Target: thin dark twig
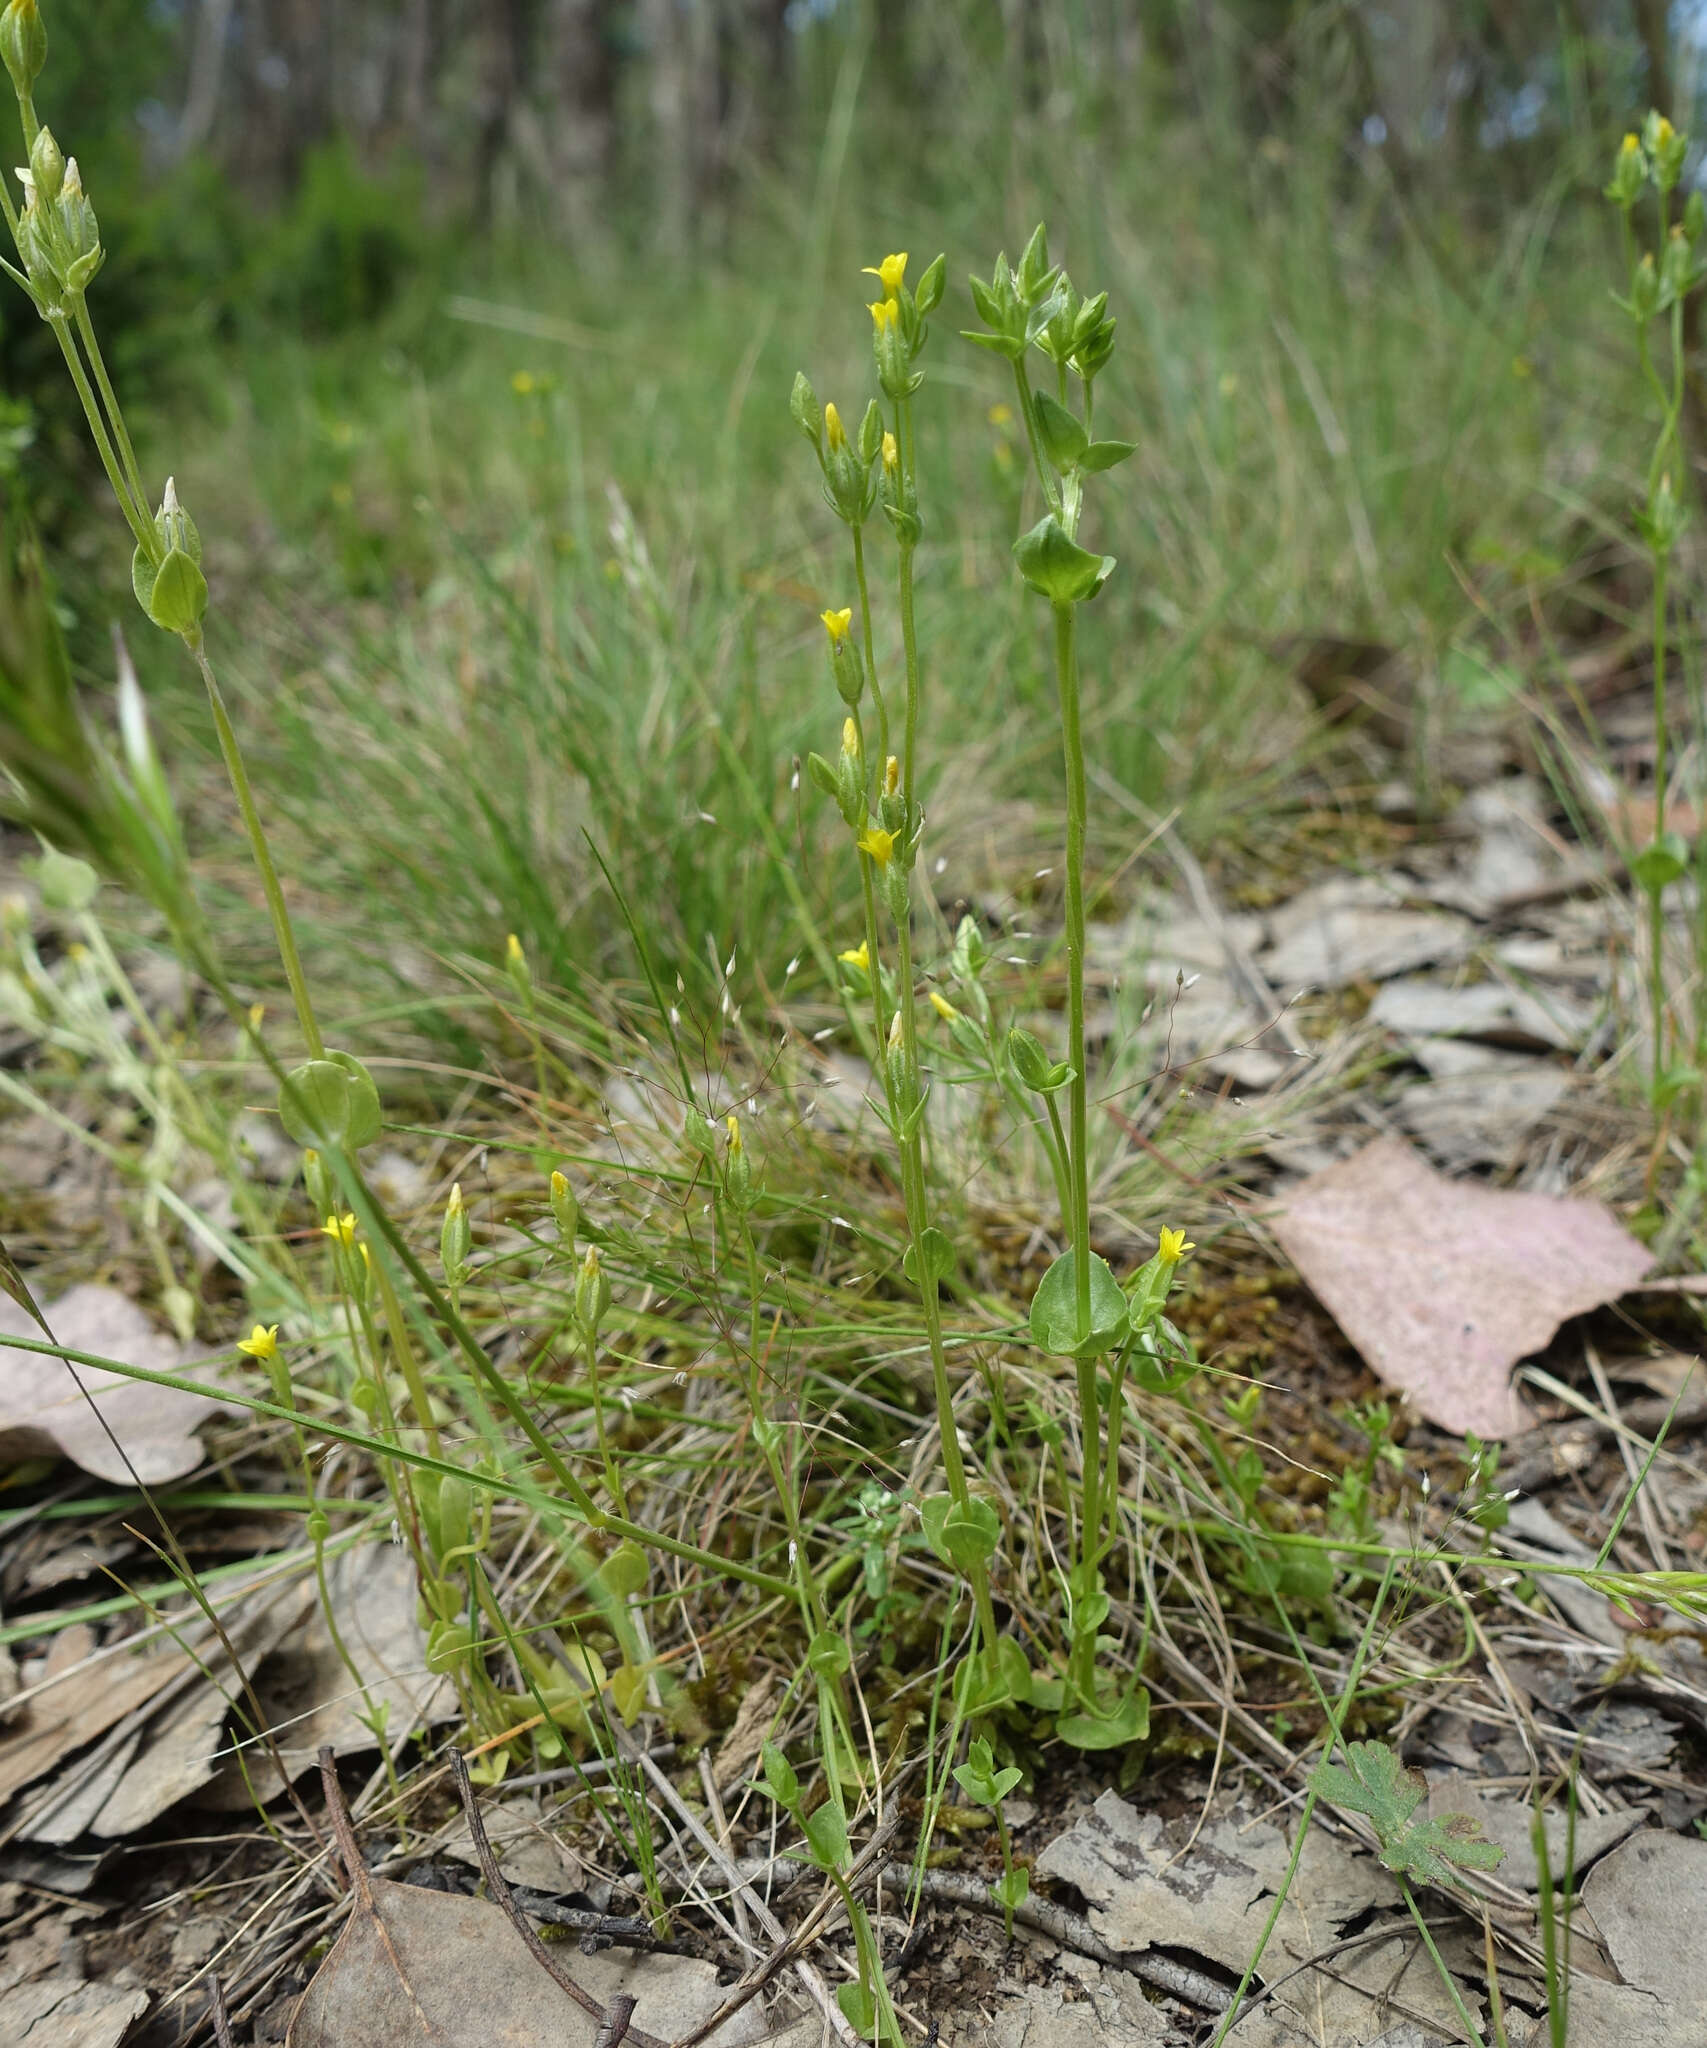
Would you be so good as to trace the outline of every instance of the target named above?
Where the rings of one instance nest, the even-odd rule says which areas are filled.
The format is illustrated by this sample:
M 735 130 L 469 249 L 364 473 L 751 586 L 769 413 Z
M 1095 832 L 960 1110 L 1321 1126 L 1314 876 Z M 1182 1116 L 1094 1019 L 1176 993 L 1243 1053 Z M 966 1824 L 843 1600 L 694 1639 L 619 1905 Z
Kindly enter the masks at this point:
M 218 2048 L 236 2048 L 224 1995 L 219 1977 L 213 1973 L 208 1980 L 208 1998 L 210 2017 Z
M 491 1849 L 463 1755 L 453 1749 L 451 1767 L 480 1866 L 491 1899 L 502 1910 L 537 1963 L 574 2002 L 601 2023 L 600 2044 L 604 2044 L 604 2028 L 615 2023 L 618 2000 L 613 2000 L 610 2011 L 572 1978 L 542 1940 L 515 1899 Z M 636 2048 L 666 2048 L 665 2042 L 631 2025 L 625 2014 L 610 2043 L 628 2040 Z
M 629 1994 L 614 1994 L 611 2000 L 608 2012 L 600 2027 L 593 2048 L 618 2048 L 628 2034 L 631 2020 L 637 2001 Z

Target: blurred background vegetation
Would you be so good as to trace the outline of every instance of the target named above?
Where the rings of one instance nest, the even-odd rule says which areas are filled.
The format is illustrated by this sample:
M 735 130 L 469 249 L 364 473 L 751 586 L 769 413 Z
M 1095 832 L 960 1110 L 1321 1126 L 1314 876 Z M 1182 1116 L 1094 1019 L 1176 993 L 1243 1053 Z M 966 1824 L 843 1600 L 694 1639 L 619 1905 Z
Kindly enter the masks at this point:
M 1697 12 L 1656 0 L 129 0 L 43 0 L 52 49 L 39 110 L 84 168 L 110 257 L 91 298 L 156 491 L 171 467 L 207 539 L 218 649 L 299 880 L 310 950 L 369 1015 L 401 1012 L 447 959 L 494 958 L 510 928 L 566 984 L 624 958 L 586 833 L 645 904 L 676 970 L 713 987 L 733 945 L 771 991 L 816 930 L 840 942 L 848 892 L 810 853 L 823 821 L 800 811 L 793 762 L 835 736 L 816 610 L 848 599 L 839 539 L 785 406 L 796 367 L 857 413 L 870 380 L 861 268 L 892 248 L 948 253 L 952 292 L 932 340 L 922 426 L 927 529 L 920 603 L 942 750 L 927 798 L 946 890 L 1015 896 L 1052 841 L 1057 768 L 1042 645 L 1007 562 L 1024 476 L 997 364 L 960 345 L 964 276 L 1043 219 L 1080 287 L 1109 289 L 1125 341 L 1098 418 L 1142 444 L 1100 542 L 1122 559 L 1087 649 L 1109 876 L 1118 878 L 1146 807 L 1176 807 L 1199 850 L 1229 870 L 1311 844 L 1307 649 L 1324 643 L 1401 656 L 1430 715 L 1534 683 L 1575 646 L 1632 625 L 1622 586 L 1642 405 L 1605 292 L 1618 267 L 1600 190 L 1617 136 L 1653 101 L 1687 125 L 1696 92 Z M 127 555 L 49 337 L 11 293 L 0 330 L 0 466 L 48 539 L 81 673 L 92 693 L 111 689 L 110 620 L 124 623 L 184 778 L 218 822 L 208 734 L 190 679 L 128 609 Z M 233 870 L 228 905 L 245 962 L 265 981 L 265 945 Z

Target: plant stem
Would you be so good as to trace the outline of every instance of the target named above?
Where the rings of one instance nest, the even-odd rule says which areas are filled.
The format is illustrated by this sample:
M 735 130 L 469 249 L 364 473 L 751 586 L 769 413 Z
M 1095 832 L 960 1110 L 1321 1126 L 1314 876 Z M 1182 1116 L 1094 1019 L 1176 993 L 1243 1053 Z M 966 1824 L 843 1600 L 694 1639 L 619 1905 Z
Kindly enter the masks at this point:
M 1657 843 L 1664 835 L 1667 803 L 1667 690 L 1666 667 L 1667 555 L 1657 547 L 1653 552 L 1654 775 L 1655 811 L 1653 841 Z M 1650 943 L 1649 986 L 1652 1033 L 1652 1093 L 1657 1106 L 1664 1072 L 1664 1026 L 1665 1022 L 1663 881 L 1656 881 L 1648 887 Z
M 257 808 L 239 745 L 219 686 L 199 633 L 188 643 L 204 681 L 227 774 L 236 797 L 253 858 L 263 886 L 281 960 L 309 1056 L 316 1059 L 324 1057 L 325 1048 L 313 1010 L 283 892 Z
M 1465 2040 L 1475 2048 L 1486 2048 L 1485 2039 L 1466 2007 L 1456 1982 L 1440 1953 L 1408 1883 L 1401 1876 L 1399 1883 L 1409 1912 L 1445 1988 L 1465 2033 Z
M 864 555 L 862 525 L 855 523 L 852 528 L 856 580 L 860 604 L 863 653 L 867 682 L 877 710 L 879 746 L 876 759 L 880 775 L 889 750 L 889 731 L 887 706 L 877 674 L 872 634 L 871 609 Z
M 1068 1166 L 1073 1211 L 1068 1221 L 1075 1262 L 1076 1307 L 1081 1331 L 1090 1325 L 1090 1255 L 1088 1207 L 1088 1096 L 1085 1064 L 1084 958 L 1086 925 L 1083 884 L 1087 806 L 1076 648 L 1076 608 L 1070 603 L 1057 603 L 1054 608 L 1057 672 L 1063 734 L 1067 806 L 1066 889 L 1066 935 L 1068 966 L 1068 1062 L 1074 1073 L 1069 1086 L 1069 1135 Z

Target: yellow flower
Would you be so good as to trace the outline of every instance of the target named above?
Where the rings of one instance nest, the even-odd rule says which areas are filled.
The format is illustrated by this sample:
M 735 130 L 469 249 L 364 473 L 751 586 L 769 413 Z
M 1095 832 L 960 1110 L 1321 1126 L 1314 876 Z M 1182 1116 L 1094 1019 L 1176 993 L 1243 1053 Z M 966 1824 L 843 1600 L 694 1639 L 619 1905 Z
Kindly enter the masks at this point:
M 890 298 L 870 303 L 869 308 L 874 321 L 874 331 L 878 337 L 898 326 L 899 305 L 897 300 Z
M 952 1024 L 958 1020 L 960 1014 L 955 1007 L 937 991 L 933 990 L 930 994 L 930 1001 L 933 1008 L 944 1021 Z
M 898 467 L 898 448 L 895 435 L 887 430 L 882 437 L 881 451 L 882 463 L 886 472 L 893 475 Z
M 877 267 L 868 266 L 862 267 L 862 274 L 878 276 L 887 299 L 894 300 L 903 282 L 908 258 L 907 252 L 887 255 Z
M 824 409 L 824 417 L 827 442 L 831 451 L 839 450 L 846 445 L 846 436 L 837 407 L 833 402 L 826 402 Z
M 509 381 L 512 392 L 519 396 L 526 396 L 532 394 L 536 388 L 536 379 L 530 371 L 519 369 L 512 373 Z
M 356 1219 L 353 1213 L 346 1212 L 340 1216 L 336 1214 L 328 1216 L 321 1229 L 321 1233 L 347 1249 L 355 1242 Z
M 857 948 L 844 951 L 837 956 L 839 961 L 850 965 L 863 972 L 869 973 L 869 952 L 867 943 L 862 941 Z
M 857 723 L 851 715 L 845 718 L 842 734 L 842 749 L 845 754 L 857 757 L 860 751 L 859 733 Z
M 993 426 L 1004 427 L 1010 424 L 1013 418 L 1012 408 L 1005 403 L 998 402 L 989 408 L 987 416 L 988 422 Z
M 860 836 L 858 842 L 859 849 L 868 854 L 879 867 L 886 867 L 894 853 L 895 835 L 883 828 L 870 825 Z
M 277 1355 L 278 1325 L 265 1326 L 255 1323 L 249 1337 L 238 1341 L 237 1349 L 248 1357 L 264 1363 L 269 1362 Z
M 1187 1242 L 1184 1230 L 1164 1227 L 1159 1232 L 1158 1255 L 1164 1263 L 1171 1265 L 1176 1264 L 1187 1254 L 1196 1249 L 1195 1243 Z
M 732 1152 L 739 1152 L 742 1148 L 742 1140 L 737 1116 L 731 1112 L 726 1119 L 729 1147 Z
M 851 607 L 838 610 L 826 610 L 821 613 L 821 619 L 826 628 L 833 648 L 841 646 L 848 638 L 851 626 L 852 612 Z
M 1666 117 L 1660 116 L 1654 130 L 1656 148 L 1663 149 L 1672 141 L 1675 133 L 1673 126 Z

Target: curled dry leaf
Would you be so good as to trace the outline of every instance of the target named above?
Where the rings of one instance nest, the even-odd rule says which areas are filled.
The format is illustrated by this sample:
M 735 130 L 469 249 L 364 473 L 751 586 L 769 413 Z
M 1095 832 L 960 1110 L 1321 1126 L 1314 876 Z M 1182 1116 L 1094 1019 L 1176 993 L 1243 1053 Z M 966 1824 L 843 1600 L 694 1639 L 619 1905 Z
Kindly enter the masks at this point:
M 1530 1427 L 1533 1418 L 1510 1387 L 1512 1366 L 1545 1347 L 1565 1320 L 1614 1300 L 1637 1285 L 1653 1263 L 1650 1253 L 1597 1202 L 1494 1189 L 1438 1174 L 1403 1142 L 1384 1139 L 1307 1179 L 1287 1196 L 1270 1226 L 1303 1278 L 1382 1381 L 1405 1392 L 1420 1413 L 1447 1430 L 1501 1440 Z
M 118 1485 L 164 1483 L 185 1476 L 201 1463 L 203 1453 L 195 1432 L 223 1406 L 216 1400 L 136 1381 L 91 1366 L 72 1369 L 58 1357 L 15 1348 L 9 1340 L 21 1337 L 41 1342 L 42 1330 L 24 1307 L 8 1296 L 0 1299 L 0 1465 L 47 1455 L 64 1455 L 90 1474 Z M 162 1372 L 189 1372 L 193 1354 L 157 1330 L 139 1307 L 113 1287 L 83 1283 L 44 1307 L 44 1317 L 60 1346 Z

